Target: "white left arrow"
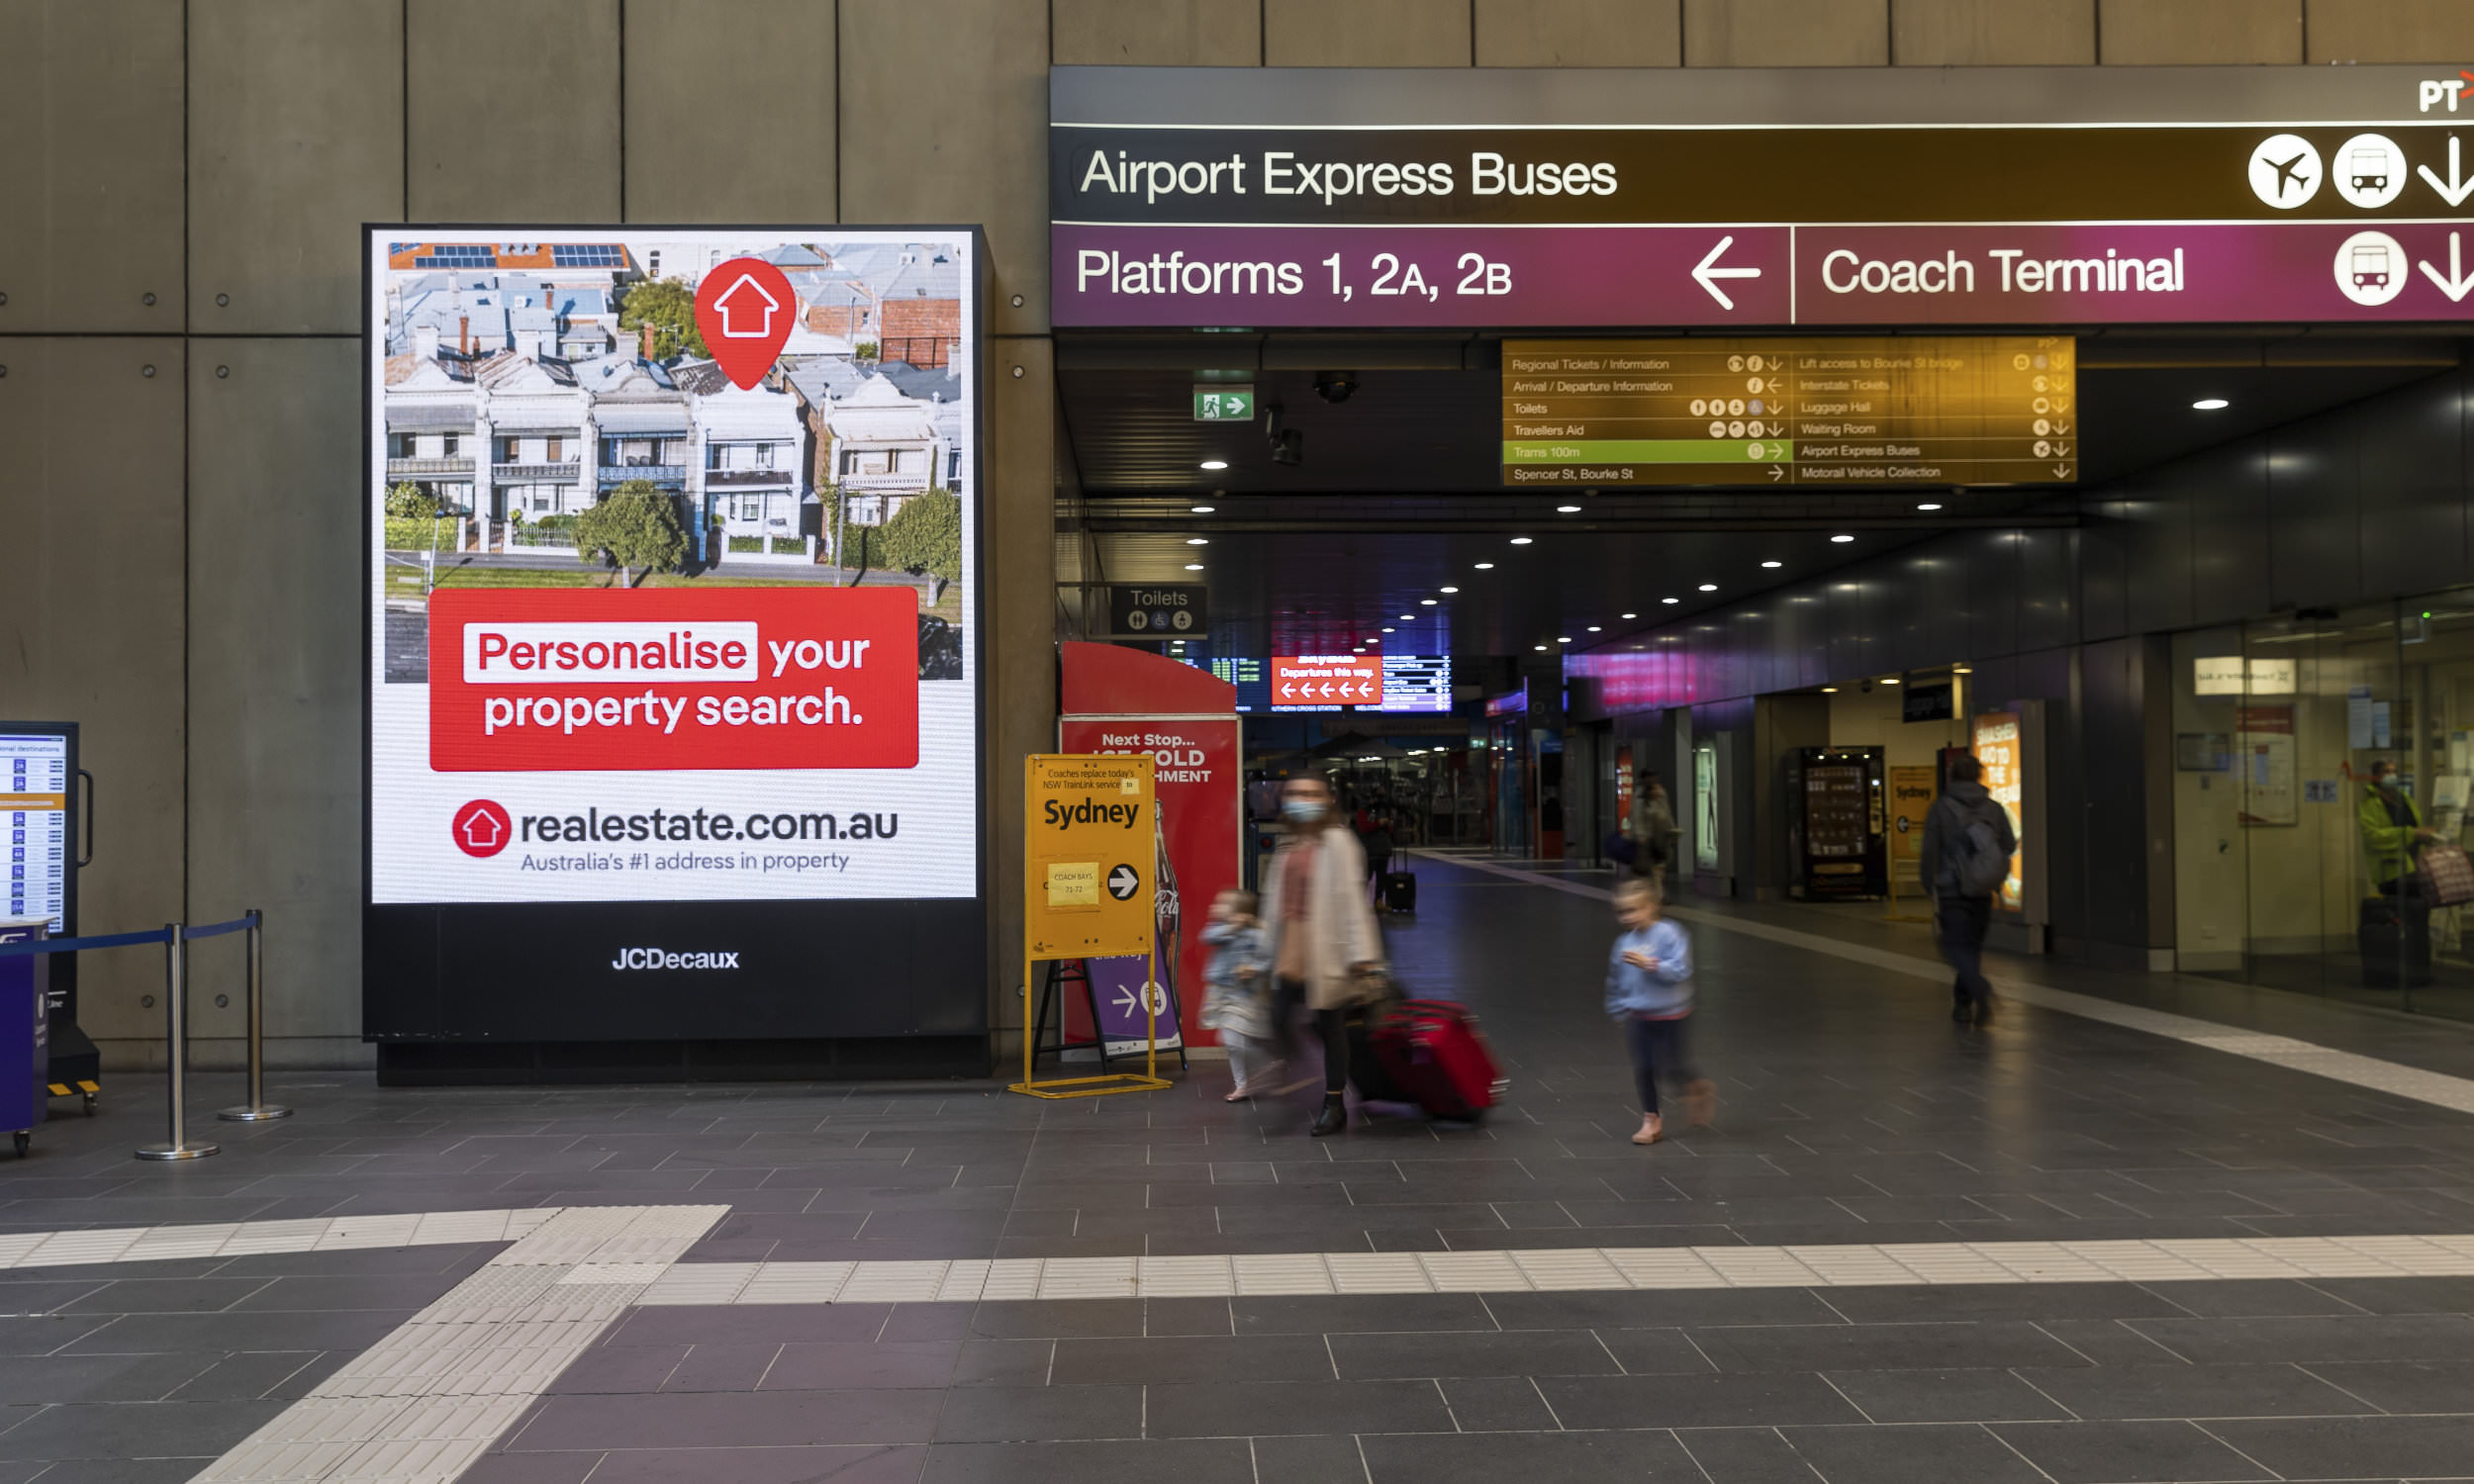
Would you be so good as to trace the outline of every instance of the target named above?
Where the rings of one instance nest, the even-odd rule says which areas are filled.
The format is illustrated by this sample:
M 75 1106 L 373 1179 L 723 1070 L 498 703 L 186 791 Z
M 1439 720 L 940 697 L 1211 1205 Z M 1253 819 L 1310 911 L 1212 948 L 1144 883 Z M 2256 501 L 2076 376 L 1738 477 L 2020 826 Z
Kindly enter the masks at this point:
M 1735 240 L 1731 234 L 1721 238 L 1691 272 L 1691 276 L 1725 309 L 1731 311 L 1735 306 L 1734 302 L 1714 281 L 1723 278 L 1758 278 L 1762 274 L 1759 267 L 1718 267 L 1714 265 Z
M 2421 271 L 2454 303 L 2463 301 L 2469 292 L 2474 292 L 2474 275 L 2463 271 L 2460 233 L 2452 231 L 2449 236 L 2449 275 L 2443 278 L 2434 266 L 2426 260 L 2417 262 Z
M 2459 139 L 2452 137 L 2448 140 L 2449 164 L 2449 177 L 2446 184 L 2426 166 L 2418 166 L 2418 172 L 2434 191 L 2452 208 L 2462 205 L 2469 195 L 2474 193 L 2474 177 L 2463 176 L 2460 167 L 2461 152 Z

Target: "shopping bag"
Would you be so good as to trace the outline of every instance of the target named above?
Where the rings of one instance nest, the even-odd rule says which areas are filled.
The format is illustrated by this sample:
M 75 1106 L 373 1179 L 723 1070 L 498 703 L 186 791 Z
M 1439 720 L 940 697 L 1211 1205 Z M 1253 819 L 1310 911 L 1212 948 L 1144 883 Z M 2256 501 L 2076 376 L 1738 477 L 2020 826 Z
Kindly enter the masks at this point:
M 2429 882 L 2431 898 L 2436 905 L 2452 906 L 2474 901 L 2474 862 L 2463 847 L 2452 844 L 2427 846 L 2419 856 L 2419 867 Z

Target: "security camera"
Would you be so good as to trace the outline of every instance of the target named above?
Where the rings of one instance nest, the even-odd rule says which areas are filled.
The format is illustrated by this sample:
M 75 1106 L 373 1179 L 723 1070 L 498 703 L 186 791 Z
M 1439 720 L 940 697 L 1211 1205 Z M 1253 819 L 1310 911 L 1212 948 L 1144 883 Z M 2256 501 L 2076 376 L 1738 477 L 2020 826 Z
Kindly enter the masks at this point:
M 1316 393 L 1325 401 L 1334 405 L 1345 403 L 1358 387 L 1356 372 L 1337 370 L 1317 372 L 1313 383 Z

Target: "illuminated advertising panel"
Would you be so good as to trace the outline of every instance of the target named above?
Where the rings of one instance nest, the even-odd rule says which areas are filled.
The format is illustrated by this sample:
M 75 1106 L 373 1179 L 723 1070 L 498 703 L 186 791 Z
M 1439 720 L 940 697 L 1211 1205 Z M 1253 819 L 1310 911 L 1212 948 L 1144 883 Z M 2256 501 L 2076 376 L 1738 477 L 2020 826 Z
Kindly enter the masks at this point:
M 972 230 L 370 228 L 367 232 L 366 424 L 368 1025 L 374 1037 L 597 1039 L 910 1034 L 982 1025 L 977 234 Z M 905 985 L 953 977 L 971 1006 L 924 1007 L 917 988 L 838 989 L 877 963 Z

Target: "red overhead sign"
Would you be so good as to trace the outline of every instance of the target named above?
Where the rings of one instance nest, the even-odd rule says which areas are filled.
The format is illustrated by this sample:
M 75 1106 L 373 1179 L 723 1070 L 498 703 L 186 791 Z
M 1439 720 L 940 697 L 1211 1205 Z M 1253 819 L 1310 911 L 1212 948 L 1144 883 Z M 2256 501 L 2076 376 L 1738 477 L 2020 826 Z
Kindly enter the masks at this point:
M 1274 708 L 1344 705 L 1379 706 L 1384 694 L 1381 662 L 1378 655 L 1272 657 L 1270 684 Z

